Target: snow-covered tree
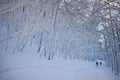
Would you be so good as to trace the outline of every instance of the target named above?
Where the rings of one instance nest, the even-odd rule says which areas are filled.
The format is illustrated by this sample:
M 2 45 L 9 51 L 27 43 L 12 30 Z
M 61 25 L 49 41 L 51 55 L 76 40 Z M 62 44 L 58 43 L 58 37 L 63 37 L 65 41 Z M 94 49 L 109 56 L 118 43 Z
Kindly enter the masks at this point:
M 93 15 L 97 15 L 97 18 L 99 18 L 99 22 L 103 28 L 101 32 L 103 36 L 103 40 L 102 42 L 104 43 L 101 43 L 105 46 L 103 48 L 105 52 L 104 54 L 106 62 L 107 62 L 108 66 L 111 66 L 112 67 L 112 71 L 115 72 L 115 75 L 118 75 L 119 73 L 120 64 L 119 59 L 120 61 L 120 56 L 119 52 L 120 52 L 119 44 L 119 40 L 120 36 L 119 38 L 120 33 L 119 35 L 120 29 L 119 31 L 120 25 L 119 27 L 120 23 L 120 4 L 119 0 L 97 0 L 95 3 L 96 6 L 93 12 Z
M 24 51 L 24 49 L 30 45 L 33 46 L 33 45 L 37 45 L 36 51 L 41 57 L 45 55 L 48 59 L 52 59 L 55 55 L 63 56 L 65 59 L 70 58 L 70 59 L 77 58 L 82 59 L 93 60 L 97 57 L 99 49 L 98 34 L 94 32 L 98 31 L 97 30 L 96 27 L 96 23 L 92 23 L 90 22 L 94 20 L 88 21 L 90 20 L 90 16 L 93 9 L 93 2 L 89 0 L 49 0 L 29 0 L 23 1 L 25 0 L 21 0 L 13 1 L 15 0 L 10 0 L 6 3 L 1 5 L 3 5 L 0 12 L 0 33 L 0 41 L 1 51 L 5 49 L 7 50 L 9 49 L 14 54 L 18 51 Z

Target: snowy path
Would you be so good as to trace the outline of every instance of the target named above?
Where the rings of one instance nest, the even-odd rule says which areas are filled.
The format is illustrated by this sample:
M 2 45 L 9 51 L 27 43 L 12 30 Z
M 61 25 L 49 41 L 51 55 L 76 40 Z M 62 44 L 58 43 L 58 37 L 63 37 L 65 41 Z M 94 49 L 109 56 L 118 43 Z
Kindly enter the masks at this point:
M 113 78 L 113 74 L 112 74 L 110 69 L 104 66 L 104 64 L 101 66 L 96 67 L 95 64 L 96 63 L 86 61 L 70 60 L 57 59 L 51 60 L 50 61 L 45 59 L 35 58 L 37 57 L 33 56 L 26 58 L 25 57 L 20 55 L 19 57 L 17 56 L 7 56 L 9 57 L 0 56 L 0 80 L 114 80 Z M 4 60 L 4 63 L 1 62 Z

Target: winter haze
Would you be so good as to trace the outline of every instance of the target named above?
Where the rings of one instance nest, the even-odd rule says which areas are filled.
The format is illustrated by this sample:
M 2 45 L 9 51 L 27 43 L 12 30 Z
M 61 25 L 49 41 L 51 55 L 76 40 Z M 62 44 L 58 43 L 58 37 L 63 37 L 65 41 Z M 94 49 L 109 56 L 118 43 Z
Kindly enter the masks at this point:
M 83 80 L 117 80 L 119 79 L 120 57 L 119 43 L 120 29 L 120 22 L 119 24 L 120 18 L 120 4 L 119 0 L 0 0 L 0 80 L 6 80 L 10 79 L 13 80 Z M 100 67 L 100 65 L 96 66 L 96 61 L 104 63 Z M 115 20 L 113 20 L 115 16 Z

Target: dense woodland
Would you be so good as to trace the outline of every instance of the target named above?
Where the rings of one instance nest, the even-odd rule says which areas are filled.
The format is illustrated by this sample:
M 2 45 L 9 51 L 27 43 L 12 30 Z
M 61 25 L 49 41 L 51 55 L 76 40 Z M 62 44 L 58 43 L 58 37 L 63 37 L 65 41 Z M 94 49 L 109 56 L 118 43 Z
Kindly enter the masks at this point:
M 115 75 L 119 75 L 120 71 L 120 1 L 118 0 L 27 0 L 23 4 L 22 0 L 9 0 L 4 2 L 4 0 L 0 2 L 1 5 L 5 4 L 9 5 L 5 9 L 1 7 L 0 16 L 0 29 L 1 27 L 0 35 L 1 39 L 0 40 L 0 44 L 3 48 L 3 44 L 6 51 L 8 49 L 8 45 L 10 45 L 10 41 L 11 41 L 15 42 L 14 47 L 12 50 L 12 54 L 15 54 L 16 51 L 23 51 L 28 42 L 30 43 L 30 47 L 34 42 L 34 40 L 36 40 L 37 46 L 37 52 L 42 54 L 40 54 L 40 56 L 44 55 L 48 60 L 53 59 L 54 55 L 56 55 L 56 51 L 60 50 L 59 54 L 60 56 L 63 52 L 62 56 L 66 59 L 69 57 L 71 59 L 79 58 L 83 58 L 87 60 L 93 60 L 97 59 L 97 56 L 101 54 L 104 55 L 104 59 L 109 67 L 111 67 L 113 72 Z M 75 36 L 82 37 L 82 39 L 78 38 L 74 40 Z M 84 54 L 79 54 L 80 50 Z M 83 38 L 83 42 L 79 43 Z M 93 55 L 87 53 L 95 53 Z M 61 26 L 65 26 L 62 29 Z M 100 46 L 93 45 L 96 44 Z M 84 46 L 85 47 L 80 47 L 80 46 Z M 73 33 L 77 32 L 77 34 Z M 5 34 L 5 36 L 1 35 Z

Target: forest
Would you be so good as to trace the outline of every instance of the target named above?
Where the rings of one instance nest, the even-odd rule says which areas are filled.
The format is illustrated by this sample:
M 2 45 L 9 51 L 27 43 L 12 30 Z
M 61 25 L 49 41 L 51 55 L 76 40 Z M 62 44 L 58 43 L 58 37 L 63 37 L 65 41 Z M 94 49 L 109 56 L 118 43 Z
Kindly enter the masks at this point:
M 5 53 L 3 52 L 7 51 L 11 54 L 14 55 L 18 52 L 22 52 L 28 47 L 34 47 L 36 52 L 37 53 L 38 53 L 40 57 L 44 57 L 49 60 L 53 60 L 55 56 L 59 56 L 64 58 L 65 59 L 79 59 L 93 61 L 94 61 L 101 58 L 99 57 L 102 56 L 101 60 L 105 60 L 107 66 L 111 68 L 113 73 L 118 76 L 120 72 L 120 0 L 0 0 L 0 53 Z

